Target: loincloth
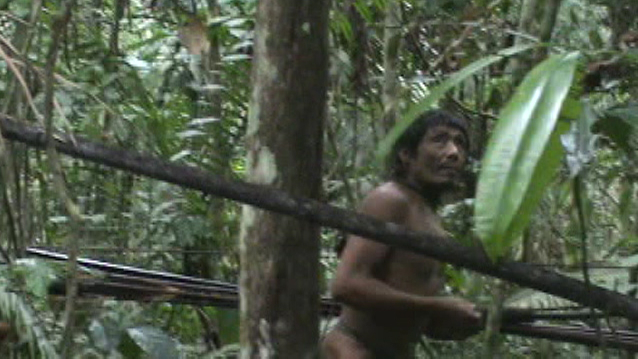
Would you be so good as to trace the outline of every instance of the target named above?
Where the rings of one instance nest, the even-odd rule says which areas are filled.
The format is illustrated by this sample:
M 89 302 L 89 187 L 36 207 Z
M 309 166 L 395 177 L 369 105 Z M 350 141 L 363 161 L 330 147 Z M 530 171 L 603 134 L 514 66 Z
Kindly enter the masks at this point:
M 403 353 L 401 353 L 399 349 L 385 343 L 378 341 L 374 341 L 364 336 L 357 330 L 349 326 L 340 319 L 334 327 L 335 329 L 358 342 L 372 353 L 375 359 L 406 359 L 410 356 Z

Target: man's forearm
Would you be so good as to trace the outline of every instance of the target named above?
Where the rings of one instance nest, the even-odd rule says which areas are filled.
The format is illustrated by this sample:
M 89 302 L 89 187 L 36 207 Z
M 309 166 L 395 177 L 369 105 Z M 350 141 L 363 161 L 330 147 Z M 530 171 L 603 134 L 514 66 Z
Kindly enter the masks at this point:
M 387 311 L 399 313 L 411 313 L 425 316 L 429 316 L 439 312 L 444 312 L 452 310 L 452 302 L 454 299 L 450 297 L 434 296 L 423 296 L 399 290 L 375 278 L 358 278 L 350 280 L 342 285 L 333 287 L 333 295 L 337 301 L 341 302 L 346 305 L 365 310 L 372 310 Z

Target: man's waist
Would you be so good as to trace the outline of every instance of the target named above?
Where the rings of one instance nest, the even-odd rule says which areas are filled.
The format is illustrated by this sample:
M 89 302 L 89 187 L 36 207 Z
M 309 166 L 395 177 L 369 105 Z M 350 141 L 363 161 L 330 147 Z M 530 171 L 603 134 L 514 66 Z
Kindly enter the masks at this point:
M 406 315 L 387 312 L 383 313 L 377 312 L 371 314 L 352 308 L 344 308 L 338 323 L 355 331 L 367 340 L 388 342 L 395 346 L 406 346 L 414 343 L 418 341 L 424 331 L 426 322 L 425 318 L 415 315 Z

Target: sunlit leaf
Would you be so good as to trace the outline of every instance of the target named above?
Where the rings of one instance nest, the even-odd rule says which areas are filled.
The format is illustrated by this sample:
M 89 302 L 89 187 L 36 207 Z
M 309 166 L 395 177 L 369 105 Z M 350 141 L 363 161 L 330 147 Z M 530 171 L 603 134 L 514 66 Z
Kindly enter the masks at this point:
M 403 117 L 400 122 L 395 125 L 381 142 L 377 151 L 377 158 L 381 159 L 386 157 L 390 150 L 392 145 L 396 140 L 417 117 L 435 105 L 445 94 L 449 90 L 477 72 L 498 61 L 535 47 L 535 45 L 526 44 L 528 45 L 520 45 L 501 50 L 497 54 L 486 57 L 476 61 L 459 71 L 453 74 L 446 80 L 440 84 L 430 89 L 430 94 L 417 103 L 413 104 L 406 114 Z
M 592 125 L 597 119 L 590 103 L 585 101 L 583 112 L 578 120 L 573 122 L 571 130 L 568 133 L 561 136 L 561 141 L 566 152 L 567 164 L 570 171 L 570 176 L 573 178 L 582 172 L 586 165 L 590 163 L 595 156 L 595 144 L 598 136 L 592 134 L 591 129 Z
M 181 150 L 181 151 L 177 153 L 170 157 L 170 161 L 179 161 L 184 158 L 192 155 L 192 152 L 189 150 Z
M 141 327 L 130 328 L 126 330 L 125 338 L 120 342 L 119 349 L 122 354 L 127 358 L 141 358 L 144 352 L 147 357 L 159 359 L 177 359 L 182 357 L 178 348 L 179 344 L 177 341 L 158 329 L 152 327 L 145 326 Z
M 211 27 L 217 26 L 225 23 L 229 21 L 235 17 L 231 16 L 218 16 L 211 19 L 207 22 L 207 25 Z
M 224 86 L 217 84 L 209 84 L 205 85 L 196 87 L 196 90 L 200 91 L 213 92 L 224 90 L 225 88 Z
M 188 130 L 182 131 L 177 134 L 179 138 L 184 139 L 185 139 L 202 136 L 206 134 L 205 133 L 199 130 L 191 129 L 193 130 Z
M 226 24 L 229 27 L 236 27 L 243 26 L 247 21 L 248 23 L 249 19 L 245 17 L 236 17 L 238 18 L 229 19 Z
M 622 258 L 619 261 L 618 265 L 629 267 L 634 267 L 638 266 L 638 254 L 634 255 L 632 255 L 628 257 Z
M 223 56 L 222 59 L 223 62 L 231 62 L 247 60 L 251 59 L 251 57 L 250 55 L 242 54 L 235 54 L 233 55 Z
M 104 352 L 110 352 L 115 349 L 119 345 L 122 333 L 122 329 L 120 328 L 111 321 L 104 322 L 94 319 L 91 322 L 88 328 L 88 334 L 94 346 Z
M 516 241 L 527 224 L 534 208 L 540 199 L 540 195 L 551 179 L 560 161 L 560 147 L 558 134 L 566 129 L 566 125 L 556 126 L 560 111 L 572 82 L 579 53 L 570 53 L 551 57 L 533 69 L 523 82 L 501 114 L 486 151 L 478 184 L 475 212 L 475 225 L 476 232 L 482 240 L 489 255 L 494 259 L 500 256 Z
M 347 17 L 344 13 L 340 12 L 335 12 L 334 18 L 331 22 L 331 26 L 336 30 L 349 42 L 353 40 L 354 36 L 352 26 L 349 21 Z
M 21 346 L 27 349 L 31 358 L 39 358 L 50 359 L 59 358 L 52 343 L 48 339 L 38 319 L 24 299 L 16 294 L 11 292 L 3 286 L 0 286 L 0 317 L 9 322 L 11 326 L 19 336 Z
M 374 23 L 373 10 L 366 1 L 357 0 L 354 2 L 354 6 L 362 17 L 364 18 L 366 22 L 370 23 Z
M 212 123 L 220 121 L 220 119 L 215 117 L 207 117 L 203 118 L 198 118 L 194 119 L 188 123 L 189 126 L 198 127 L 196 126 L 201 126 Z
M 28 291 L 37 297 L 43 299 L 47 296 L 49 284 L 55 279 L 55 274 L 53 270 L 46 262 L 30 258 L 17 260 L 13 269 L 23 277 Z

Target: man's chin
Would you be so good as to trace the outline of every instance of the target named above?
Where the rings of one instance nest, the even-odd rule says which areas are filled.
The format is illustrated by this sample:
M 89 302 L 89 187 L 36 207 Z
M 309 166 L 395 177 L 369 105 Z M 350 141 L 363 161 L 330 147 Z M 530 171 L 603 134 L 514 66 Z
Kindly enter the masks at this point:
M 442 190 L 450 190 L 456 188 L 458 182 L 456 178 L 445 178 L 437 181 L 433 183 L 433 187 L 434 186 Z

